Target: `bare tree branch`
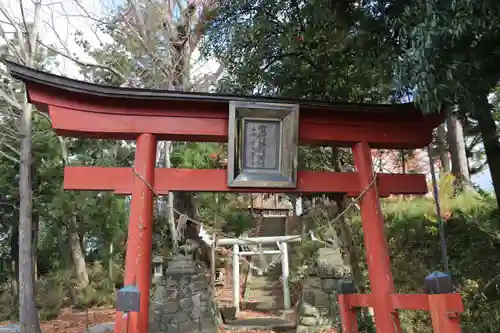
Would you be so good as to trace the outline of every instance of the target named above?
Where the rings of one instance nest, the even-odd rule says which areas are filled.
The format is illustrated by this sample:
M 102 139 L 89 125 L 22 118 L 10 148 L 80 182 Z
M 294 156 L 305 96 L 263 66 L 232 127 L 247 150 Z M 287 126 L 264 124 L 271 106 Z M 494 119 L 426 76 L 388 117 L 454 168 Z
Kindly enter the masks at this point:
M 11 27 L 15 30 L 16 35 L 19 45 L 22 60 L 26 60 L 28 58 L 28 54 L 25 46 L 23 43 L 24 38 L 21 30 L 14 19 L 10 14 L 3 3 L 0 2 L 0 11 L 5 17 L 9 22 Z
M 13 204 L 8 203 L 4 202 L 0 202 L 0 206 L 6 206 L 14 208 L 15 210 L 19 210 L 19 207 Z M 1 155 L 1 150 L 0 153 Z
M 43 117 L 44 119 L 48 120 L 52 127 L 52 121 L 50 117 L 50 116 L 45 113 L 35 109 L 34 111 L 39 115 Z
M 21 154 L 21 152 L 17 149 L 8 143 L 4 141 L 0 141 L 0 144 L 4 145 L 6 147 L 11 150 L 15 154 L 20 156 Z
M 20 160 L 13 157 L 9 155 L 0 149 L 0 155 L 6 158 L 15 163 L 19 164 L 20 162 Z
M 24 32 L 27 33 L 30 31 L 26 21 L 25 12 L 22 0 L 20 0 L 19 3 L 21 13 L 23 28 L 24 26 Z M 33 48 L 30 42 L 30 41 L 29 37 L 27 40 L 28 44 L 28 48 L 30 51 L 30 53 L 33 49 Z
M 3 125 L 0 121 L 0 130 L 1 128 L 0 136 L 8 137 L 9 139 L 17 141 L 19 138 L 20 133 L 13 131 L 15 130 L 9 129 L 7 126 Z
M 206 74 L 194 80 L 194 81 L 189 90 L 192 90 L 193 88 L 200 87 L 205 90 L 208 90 L 208 86 L 209 87 L 215 84 L 221 75 L 223 71 L 223 67 L 219 64 L 217 70 L 211 73 Z
M 7 102 L 10 106 L 19 110 L 23 109 L 22 108 L 22 105 L 17 101 L 10 97 L 1 89 L 0 90 L 0 99 L 2 99 Z
M 65 58 L 72 61 L 81 66 L 86 67 L 91 67 L 104 69 L 109 71 L 116 76 L 125 82 L 125 78 L 118 70 L 111 66 L 103 65 L 95 63 L 90 63 L 82 61 L 77 58 L 73 57 L 68 54 L 61 52 L 53 47 L 43 43 L 44 42 L 38 41 L 39 44 L 55 52 Z

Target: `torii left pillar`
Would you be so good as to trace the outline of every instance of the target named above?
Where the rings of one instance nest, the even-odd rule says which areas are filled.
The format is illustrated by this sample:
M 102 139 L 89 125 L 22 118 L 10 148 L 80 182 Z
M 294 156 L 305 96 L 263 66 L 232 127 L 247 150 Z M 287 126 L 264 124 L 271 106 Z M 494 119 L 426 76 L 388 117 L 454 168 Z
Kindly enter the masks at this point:
M 138 313 L 131 313 L 125 318 L 123 313 L 117 312 L 115 320 L 115 333 L 147 333 L 149 328 L 149 294 L 151 282 L 151 255 L 152 247 L 154 179 L 157 143 L 156 137 L 151 134 L 142 134 L 137 138 L 134 164 L 135 168 L 131 201 L 126 253 L 124 285 L 136 285 L 140 293 L 140 309 Z

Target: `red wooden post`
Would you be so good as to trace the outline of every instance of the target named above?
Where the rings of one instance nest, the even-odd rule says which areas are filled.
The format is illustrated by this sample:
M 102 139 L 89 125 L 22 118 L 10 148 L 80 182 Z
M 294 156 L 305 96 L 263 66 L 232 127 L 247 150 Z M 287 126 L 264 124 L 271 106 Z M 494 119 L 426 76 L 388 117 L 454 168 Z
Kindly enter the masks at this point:
M 372 184 L 374 175 L 372 163 L 370 146 L 366 142 L 362 142 L 354 145 L 353 150 L 354 159 L 359 179 L 359 185 L 362 189 L 369 188 L 361 199 L 360 204 L 362 223 L 366 253 L 366 257 L 371 289 L 374 305 L 374 314 L 377 333 L 402 333 L 398 314 L 393 308 L 390 295 L 395 292 L 391 269 L 387 242 L 385 237 L 382 213 L 376 183 Z
M 450 294 L 435 294 L 428 296 L 429 302 L 429 311 L 431 316 L 433 329 L 434 333 L 461 333 L 462 331 L 460 325 L 458 312 L 450 312 L 450 306 L 447 302 L 451 300 Z
M 349 294 L 338 294 L 338 301 L 342 330 L 343 333 L 358 333 L 357 315 L 354 309 L 350 306 L 349 299 Z
M 153 201 L 153 193 L 149 186 L 154 186 L 154 177 L 156 157 L 156 146 L 157 142 L 156 137 L 150 134 L 142 134 L 137 138 L 134 164 L 138 175 L 134 177 L 128 230 L 125 269 L 124 285 L 129 285 L 136 284 L 140 293 L 140 309 L 139 313 L 130 313 L 128 321 L 128 329 L 127 333 L 148 333 L 149 299 L 149 294 L 151 279 L 151 268 Z M 115 333 L 120 333 L 123 327 L 123 314 L 117 312 L 116 319 Z

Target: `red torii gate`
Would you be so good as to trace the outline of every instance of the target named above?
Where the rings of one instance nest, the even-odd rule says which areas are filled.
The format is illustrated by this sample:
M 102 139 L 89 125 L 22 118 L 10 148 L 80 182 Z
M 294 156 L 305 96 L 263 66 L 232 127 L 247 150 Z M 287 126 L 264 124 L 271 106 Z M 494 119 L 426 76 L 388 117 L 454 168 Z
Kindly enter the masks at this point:
M 377 174 L 376 186 L 371 186 L 374 178 L 370 148 L 399 149 L 423 148 L 431 142 L 433 129 L 443 121 L 443 115 L 425 116 L 411 104 L 380 105 L 337 103 L 163 91 L 102 86 L 81 82 L 31 69 L 11 62 L 6 62 L 11 74 L 25 83 L 30 101 L 41 111 L 49 114 L 56 134 L 63 136 L 136 140 L 135 166 L 138 177 L 131 168 L 65 167 L 64 188 L 68 190 L 90 190 L 113 191 L 118 194 L 132 195 L 125 265 L 125 286 L 136 283 L 140 292 L 140 313 L 130 315 L 128 333 L 148 333 L 149 293 L 151 278 L 153 195 L 149 183 L 159 195 L 171 191 L 228 192 L 281 192 L 312 193 L 333 192 L 356 196 L 368 188 L 360 201 L 361 213 L 370 282 L 371 294 L 345 294 L 339 296 L 343 328 L 343 332 L 356 333 L 355 309 L 361 307 L 373 307 L 377 333 L 401 333 L 397 310 L 423 310 L 431 313 L 435 333 L 456 333 L 461 332 L 457 314 L 463 311 L 463 305 L 459 294 L 397 294 L 394 287 L 379 198 L 395 194 L 424 194 L 428 191 L 425 176 L 418 174 Z M 228 114 L 230 101 L 237 101 L 296 104 L 300 106 L 299 143 L 352 147 L 357 172 L 346 173 L 299 171 L 295 189 L 262 189 L 228 188 L 226 170 L 163 169 L 155 167 L 157 140 L 179 141 L 228 142 Z M 118 313 L 115 331 L 120 331 L 122 316 Z

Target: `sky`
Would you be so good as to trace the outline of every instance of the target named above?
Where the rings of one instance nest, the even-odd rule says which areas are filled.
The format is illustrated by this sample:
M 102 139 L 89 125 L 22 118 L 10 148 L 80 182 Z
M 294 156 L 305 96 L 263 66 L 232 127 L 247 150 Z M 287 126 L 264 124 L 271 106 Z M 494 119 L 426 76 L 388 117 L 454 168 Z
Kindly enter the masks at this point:
M 486 191 L 492 192 L 493 188 L 491 176 L 489 169 L 489 167 L 481 172 L 473 176 L 472 177 L 472 182 L 479 186 L 482 189 Z
M 73 57 L 78 57 L 79 60 L 92 62 L 91 58 L 82 51 L 84 50 L 75 43 L 75 33 L 81 32 L 83 38 L 93 45 L 99 45 L 99 43 L 109 41 L 109 38 L 98 31 L 97 26 L 97 20 L 114 9 L 121 2 L 117 0 L 42 0 L 42 4 L 40 16 L 39 35 L 42 43 L 53 46 L 58 50 L 65 54 L 69 54 Z M 2 5 L 7 9 L 9 13 L 16 21 L 21 22 L 22 18 L 20 2 L 23 5 L 26 21 L 33 21 L 34 13 L 34 8 L 33 1 L 29 0 L 1 0 Z M 63 57 L 58 57 L 59 67 L 51 69 L 54 73 L 74 78 L 79 78 L 78 66 L 74 62 Z M 4 23 L 0 23 L 4 29 L 12 30 Z
M 76 44 L 74 35 L 78 32 L 82 34 L 83 39 L 96 46 L 110 41 L 110 37 L 100 32 L 97 28 L 102 23 L 98 21 L 115 10 L 124 0 L 42 0 L 42 9 L 40 17 L 40 38 L 44 44 L 53 45 L 60 51 L 85 62 L 93 63 L 93 59 L 86 54 L 81 47 Z M 33 19 L 34 6 L 31 0 L 0 0 L 14 18 L 20 22 L 22 18 L 19 3 L 22 2 L 27 22 Z M 74 62 L 64 57 L 59 56 L 57 61 L 60 65 L 56 68 L 49 68 L 53 73 L 77 79 L 81 78 L 78 65 Z M 211 73 L 217 70 L 218 64 L 215 60 L 199 61 L 200 54 L 196 49 L 193 53 L 193 68 L 192 73 L 193 77 Z

